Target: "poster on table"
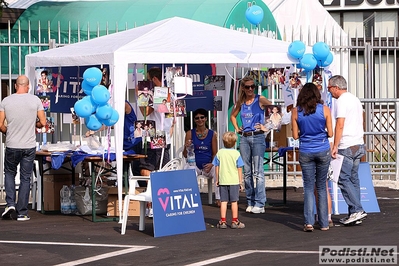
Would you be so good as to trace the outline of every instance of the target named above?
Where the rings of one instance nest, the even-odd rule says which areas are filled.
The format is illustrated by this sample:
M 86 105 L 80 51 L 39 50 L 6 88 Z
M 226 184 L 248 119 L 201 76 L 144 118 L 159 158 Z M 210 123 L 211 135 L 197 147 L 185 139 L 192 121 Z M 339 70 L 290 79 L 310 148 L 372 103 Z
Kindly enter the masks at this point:
M 187 73 L 184 73 L 185 65 L 183 64 L 176 64 L 174 67 L 170 64 L 158 65 L 160 64 L 150 64 L 146 66 L 148 70 L 152 67 L 160 67 L 164 71 L 166 78 L 173 75 L 178 76 L 182 76 L 186 74 L 192 79 L 193 95 L 177 95 L 177 97 L 184 97 L 185 103 L 183 117 L 188 112 L 194 111 L 199 108 L 203 108 L 206 110 L 214 110 L 214 90 L 205 90 L 204 83 L 205 76 L 212 76 L 212 65 L 208 64 L 191 64 L 187 65 Z M 168 84 L 171 85 L 172 83 Z
M 195 232 L 206 230 L 200 194 L 197 182 L 196 174 L 194 169 L 159 172 L 152 172 L 150 176 L 151 180 L 153 208 L 154 237 L 158 237 Z
M 36 68 L 35 73 L 36 78 L 35 83 L 35 94 L 42 99 L 48 98 L 49 103 L 46 102 L 44 106 L 48 104 L 50 112 L 55 113 L 70 113 L 70 108 L 73 107 L 76 101 L 86 96 L 80 85 L 83 80 L 83 74 L 85 70 L 91 67 L 96 67 L 101 69 L 103 73 L 103 76 L 101 84 L 107 87 L 109 84 L 108 66 L 104 65 L 103 67 L 97 65 L 95 66 L 90 66 L 80 67 L 76 66 L 70 67 L 42 67 Z

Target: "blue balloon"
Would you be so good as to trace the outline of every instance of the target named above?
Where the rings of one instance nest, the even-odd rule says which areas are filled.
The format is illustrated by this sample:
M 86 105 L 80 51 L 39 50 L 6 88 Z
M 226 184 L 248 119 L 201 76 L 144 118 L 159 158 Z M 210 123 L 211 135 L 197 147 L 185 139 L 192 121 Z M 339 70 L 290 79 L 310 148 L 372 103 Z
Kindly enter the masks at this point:
M 302 65 L 300 63 L 299 61 L 299 63 L 295 65 L 297 69 L 301 69 L 302 67 Z
M 300 59 L 300 63 L 302 67 L 305 71 L 310 71 L 314 69 L 317 65 L 317 61 L 313 54 L 307 53 L 309 54 L 304 54 L 302 58 Z
M 83 90 L 86 95 L 90 96 L 93 88 L 93 86 L 89 85 L 84 79 L 83 82 L 82 81 L 81 86 Z
M 93 67 L 86 69 L 83 74 L 83 78 L 87 83 L 89 85 L 93 87 L 99 84 L 101 84 L 100 83 L 102 79 L 102 72 L 99 68 Z
M 85 122 L 86 126 L 89 130 L 97 131 L 98 130 L 102 127 L 102 123 L 97 119 L 95 115 L 90 115 L 89 117 L 85 118 Z
M 291 43 L 288 48 L 288 54 L 294 58 L 299 59 L 304 55 L 306 48 L 306 44 L 301 41 L 295 41 Z
M 75 101 L 74 107 L 75 113 L 76 111 L 77 116 L 82 117 L 86 117 L 90 116 L 93 112 L 92 111 L 92 105 L 89 101 L 81 99 L 76 102 Z
M 98 104 L 94 102 L 91 96 L 86 96 L 81 99 L 83 100 L 88 101 L 91 105 L 92 110 L 91 115 L 93 112 L 94 114 L 98 106 Z
M 95 116 L 101 121 L 102 120 L 106 120 L 110 119 L 114 109 L 108 104 L 105 105 L 97 107 Z
M 107 120 L 103 120 L 104 125 L 108 126 L 112 126 L 117 123 L 117 122 L 119 119 L 119 115 L 117 111 L 113 109 L 113 111 L 111 117 Z
M 245 15 L 246 15 L 246 19 L 252 24 L 254 25 L 258 25 L 263 19 L 264 15 L 264 12 L 262 8 L 256 5 L 253 5 L 247 9 Z
M 94 87 L 91 94 L 92 100 L 97 104 L 101 106 L 107 104 L 107 103 L 110 98 L 110 94 L 108 90 L 105 86 L 101 85 L 98 85 Z
M 329 47 L 326 43 L 322 42 L 318 42 L 316 43 L 315 43 L 312 49 L 314 56 L 315 57 L 317 61 L 323 61 L 326 59 L 330 52 L 330 48 Z
M 330 65 L 333 61 L 333 54 L 330 52 L 324 61 L 321 61 L 320 64 L 318 63 L 320 67 L 326 67 Z

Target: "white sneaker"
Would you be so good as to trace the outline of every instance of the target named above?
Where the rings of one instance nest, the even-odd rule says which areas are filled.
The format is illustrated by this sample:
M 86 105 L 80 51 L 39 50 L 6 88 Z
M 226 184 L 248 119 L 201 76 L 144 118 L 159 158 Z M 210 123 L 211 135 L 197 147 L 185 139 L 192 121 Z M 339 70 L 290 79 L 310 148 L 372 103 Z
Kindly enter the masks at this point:
M 11 218 L 11 214 L 15 211 L 15 207 L 13 206 L 6 206 L 4 212 L 2 214 L 2 218 L 5 219 Z
M 246 212 L 249 213 L 251 212 L 254 207 L 253 206 L 249 206 L 246 208 Z
M 342 223 L 346 225 L 351 223 L 356 222 L 360 220 L 363 220 L 367 215 L 367 213 L 363 211 L 359 211 L 361 212 L 353 213 L 351 214 L 348 219 L 347 219 Z
M 148 218 L 149 216 L 149 218 L 153 218 L 153 209 L 151 208 L 149 208 Z
M 264 207 L 256 207 L 256 206 L 252 208 L 251 213 L 255 213 L 257 214 L 261 213 L 265 213 L 265 211 Z

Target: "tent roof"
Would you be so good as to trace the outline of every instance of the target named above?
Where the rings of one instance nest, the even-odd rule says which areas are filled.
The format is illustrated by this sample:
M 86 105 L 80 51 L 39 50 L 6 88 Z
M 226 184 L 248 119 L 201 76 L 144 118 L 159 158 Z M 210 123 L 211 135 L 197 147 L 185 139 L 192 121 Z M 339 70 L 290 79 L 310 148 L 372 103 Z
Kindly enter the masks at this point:
M 21 16 L 19 20 L 22 28 L 27 30 L 28 26 L 27 21 L 31 21 L 30 26 L 32 30 L 37 30 L 39 20 L 42 24 L 48 22 L 54 26 L 59 26 L 61 30 L 67 30 L 70 23 L 73 27 L 79 22 L 80 28 L 84 31 L 89 30 L 96 31 L 98 25 L 103 29 L 106 25 L 111 32 L 119 29 L 130 28 L 177 16 L 191 19 L 225 27 L 233 26 L 251 28 L 251 24 L 247 20 L 245 16 L 245 12 L 247 8 L 248 2 L 244 0 L 220 0 L 216 2 L 212 0 L 136 0 L 70 1 L 35 1 L 30 0 L 31 4 Z M 263 8 L 265 16 L 259 27 L 271 30 L 276 30 L 276 24 L 272 15 L 267 6 L 260 0 L 258 4 Z M 18 6 L 18 2 L 13 5 Z
M 277 23 L 282 39 L 287 41 L 302 40 L 311 45 L 319 41 L 324 41 L 329 44 L 334 45 L 340 45 L 348 39 L 345 32 L 329 13 L 320 3 L 319 1 L 311 1 L 311 4 L 307 1 L 267 0 L 263 0 L 272 13 Z
M 269 65 L 276 64 L 286 65 L 292 63 L 287 54 L 289 43 L 264 37 L 232 30 L 184 18 L 174 17 L 132 29 L 104 36 L 90 40 L 58 48 L 27 55 L 27 65 L 41 66 L 45 67 L 58 66 L 108 64 L 114 62 L 118 56 L 118 62 L 133 63 L 210 63 L 247 64 Z

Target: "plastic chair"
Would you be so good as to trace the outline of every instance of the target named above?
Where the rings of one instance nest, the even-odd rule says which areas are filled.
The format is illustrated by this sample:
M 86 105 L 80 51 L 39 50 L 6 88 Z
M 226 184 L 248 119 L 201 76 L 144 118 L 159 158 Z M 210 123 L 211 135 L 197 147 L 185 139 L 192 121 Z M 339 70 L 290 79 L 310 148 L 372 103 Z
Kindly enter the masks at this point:
M 128 211 L 130 200 L 135 200 L 140 202 L 139 231 L 145 231 L 145 220 L 146 202 L 152 202 L 151 187 L 151 182 L 149 176 L 131 176 L 129 179 L 129 193 L 125 196 L 124 200 L 124 204 L 122 217 L 121 234 L 124 235 L 126 231 L 126 227 L 128 218 Z M 183 169 L 184 164 L 181 158 L 175 158 L 168 162 L 159 172 L 166 171 L 170 171 L 179 170 Z M 148 180 L 147 187 L 146 191 L 138 194 L 134 194 L 136 193 L 135 187 L 136 188 L 138 180 Z

